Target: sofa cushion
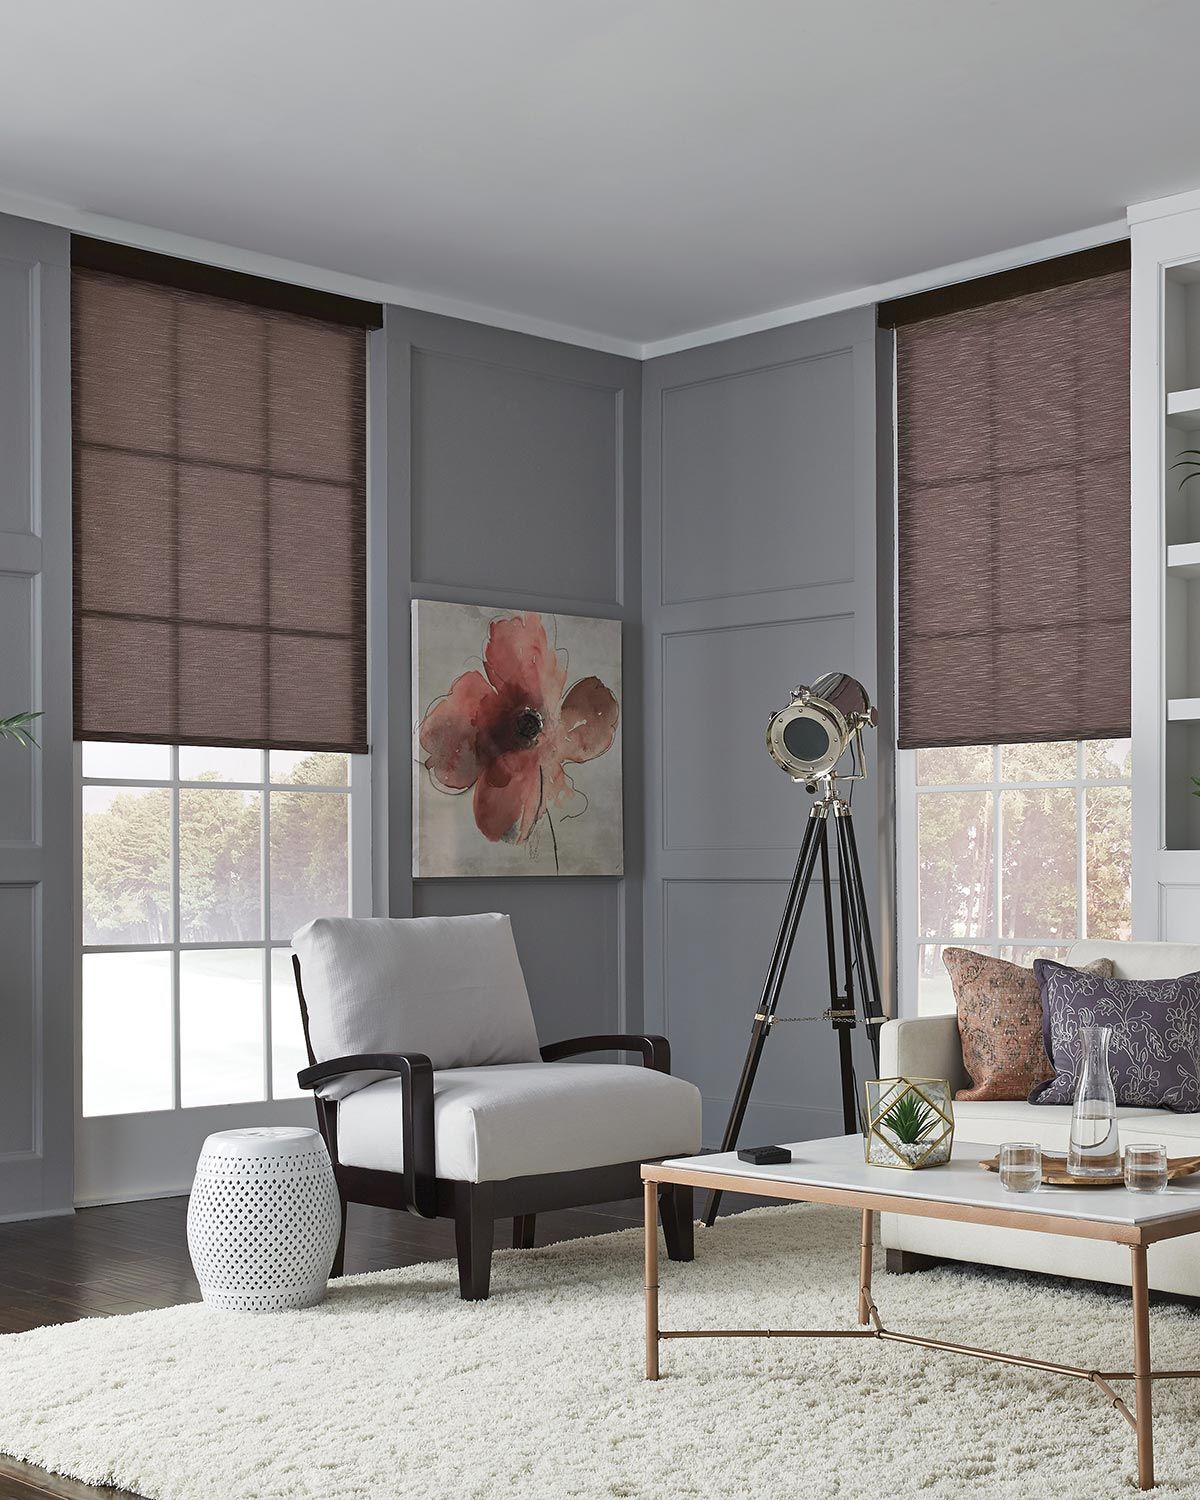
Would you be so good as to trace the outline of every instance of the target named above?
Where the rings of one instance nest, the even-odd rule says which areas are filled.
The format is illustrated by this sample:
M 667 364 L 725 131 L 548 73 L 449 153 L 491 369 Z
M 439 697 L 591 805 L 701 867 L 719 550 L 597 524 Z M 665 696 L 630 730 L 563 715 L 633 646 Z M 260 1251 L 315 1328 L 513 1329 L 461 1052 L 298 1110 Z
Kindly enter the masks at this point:
M 1119 1138 L 1122 1147 L 1131 1143 L 1164 1144 L 1169 1156 L 1185 1156 L 1200 1155 L 1200 1113 L 1183 1114 L 1165 1111 L 1137 1112 L 1119 1125 Z
M 1138 981 L 1096 977 L 1044 958 L 1033 964 L 1043 993 L 1044 1035 L 1055 1077 L 1037 1086 L 1029 1097 L 1034 1104 L 1066 1104 L 1073 1099 L 1080 1062 L 1080 1031 L 1085 1025 L 1111 1028 L 1109 1059 L 1118 1103 L 1184 1112 L 1200 1110 L 1200 972 L 1175 978 Z
M 1006 1142 L 1031 1141 L 1048 1150 L 1066 1153 L 1068 1149 L 1072 1111 L 1070 1105 L 1040 1106 L 1021 1101 L 956 1101 L 954 1105 L 956 1149 L 961 1141 L 997 1147 Z M 1129 1130 L 1161 1130 L 1163 1122 L 1176 1119 L 1163 1111 L 1150 1112 L 1136 1107 L 1117 1107 L 1119 1137 L 1124 1144 Z M 1138 1138 L 1158 1140 L 1157 1134 Z
M 1136 980 L 1170 978 L 1200 970 L 1200 945 L 1145 941 L 1130 941 L 1083 939 L 1073 944 L 1065 955 L 1068 966 L 1080 968 L 1095 958 L 1108 958 L 1113 961 L 1115 978 Z
M 701 1096 L 693 1084 L 640 1066 L 622 1064 L 541 1062 L 435 1071 L 434 1078 L 435 1168 L 438 1178 L 482 1182 L 693 1153 L 700 1148 Z M 392 1077 L 357 1091 L 338 1105 L 338 1153 L 342 1164 L 394 1172 L 402 1169 L 401 1080 Z
M 956 1093 L 957 1100 L 1027 1100 L 1033 1088 L 1054 1076 L 1043 1041 L 1042 995 L 1034 970 L 1001 959 L 962 948 L 945 948 L 943 959 L 952 981 L 964 1063 L 973 1085 Z M 1100 959 L 1089 971 L 1109 975 L 1114 971 L 1111 960 Z
M 533 1016 L 507 915 L 494 914 L 397 919 L 319 918 L 294 933 L 291 944 L 300 961 L 312 1048 L 318 1062 L 361 1053 L 409 1051 L 428 1055 L 435 1069 L 539 1060 L 540 1052 Z M 357 1073 L 322 1091 L 326 1097 L 342 1097 L 373 1081 L 379 1075 Z

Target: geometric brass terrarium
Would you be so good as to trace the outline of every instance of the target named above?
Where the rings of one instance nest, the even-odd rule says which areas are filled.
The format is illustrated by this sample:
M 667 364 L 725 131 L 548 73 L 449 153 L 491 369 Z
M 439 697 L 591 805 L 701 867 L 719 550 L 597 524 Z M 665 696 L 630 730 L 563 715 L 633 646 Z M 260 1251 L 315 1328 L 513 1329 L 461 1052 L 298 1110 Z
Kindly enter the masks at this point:
M 953 1110 L 949 1082 L 943 1079 L 910 1079 L 901 1077 L 866 1081 L 867 1131 L 865 1138 L 865 1157 L 868 1164 L 912 1170 L 945 1164 L 950 1158 L 954 1129 Z

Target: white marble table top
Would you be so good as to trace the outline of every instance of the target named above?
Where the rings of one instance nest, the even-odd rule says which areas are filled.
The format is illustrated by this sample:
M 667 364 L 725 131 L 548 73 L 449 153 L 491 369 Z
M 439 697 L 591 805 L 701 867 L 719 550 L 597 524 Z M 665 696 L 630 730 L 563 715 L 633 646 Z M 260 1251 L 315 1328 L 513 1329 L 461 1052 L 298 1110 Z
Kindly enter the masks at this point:
M 917 1200 L 1129 1226 L 1144 1225 L 1200 1212 L 1200 1173 L 1169 1184 L 1163 1193 L 1135 1195 L 1124 1188 L 1065 1188 L 1044 1186 L 1034 1193 L 1018 1194 L 1003 1189 L 998 1174 L 983 1170 L 978 1163 L 996 1155 L 999 1147 L 955 1139 L 951 1161 L 943 1166 L 913 1171 L 866 1165 L 862 1137 L 853 1135 L 783 1144 L 793 1153 L 791 1165 L 755 1166 L 739 1160 L 734 1152 L 670 1159 L 660 1164 L 665 1168 L 745 1178 L 745 1191 L 753 1194 L 755 1181 L 849 1190 Z

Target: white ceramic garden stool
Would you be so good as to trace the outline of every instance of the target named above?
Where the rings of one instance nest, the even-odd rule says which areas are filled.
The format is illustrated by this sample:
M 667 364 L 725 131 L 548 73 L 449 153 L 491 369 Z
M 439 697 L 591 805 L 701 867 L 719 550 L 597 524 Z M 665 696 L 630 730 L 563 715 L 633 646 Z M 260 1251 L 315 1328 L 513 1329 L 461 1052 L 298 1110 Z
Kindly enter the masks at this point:
M 188 1208 L 187 1230 L 189 1250 L 204 1300 L 213 1306 L 236 1311 L 263 1312 L 311 1306 L 323 1298 L 340 1233 L 341 1215 L 337 1188 L 326 1146 L 316 1130 L 299 1127 L 266 1127 L 223 1130 L 208 1136 L 201 1151 Z

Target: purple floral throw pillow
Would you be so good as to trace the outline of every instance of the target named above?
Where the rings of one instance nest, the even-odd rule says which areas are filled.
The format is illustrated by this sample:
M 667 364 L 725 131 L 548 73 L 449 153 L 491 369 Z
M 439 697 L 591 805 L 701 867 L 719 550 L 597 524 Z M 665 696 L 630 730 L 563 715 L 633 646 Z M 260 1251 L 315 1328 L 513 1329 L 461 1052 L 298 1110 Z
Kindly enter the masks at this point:
M 1200 1111 L 1200 972 L 1173 979 L 1133 981 L 1096 976 L 1041 958 L 1032 965 L 1042 992 L 1044 1041 L 1056 1077 L 1033 1088 L 1028 1102 L 1041 1105 L 1072 1103 L 1081 1055 L 1079 1032 L 1085 1026 L 1108 1026 L 1111 1030 L 1109 1058 L 1118 1105 L 1162 1108 L 1181 1113 Z

